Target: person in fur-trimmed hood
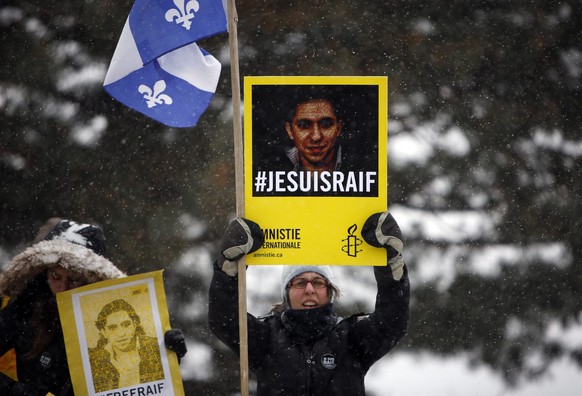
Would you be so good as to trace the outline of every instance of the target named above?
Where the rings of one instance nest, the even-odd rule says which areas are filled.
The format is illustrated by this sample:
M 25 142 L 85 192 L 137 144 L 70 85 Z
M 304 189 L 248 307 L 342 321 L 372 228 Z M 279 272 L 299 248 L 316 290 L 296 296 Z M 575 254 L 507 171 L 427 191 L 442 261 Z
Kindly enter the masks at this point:
M 0 295 L 10 296 L 10 302 L 0 313 L 0 355 L 14 347 L 16 352 L 18 382 L 0 373 L 0 394 L 14 396 L 45 395 L 49 392 L 56 396 L 73 395 L 55 294 L 84 285 L 108 279 L 123 277 L 126 275 L 110 261 L 98 253 L 104 252 L 104 238 L 100 229 L 95 226 L 75 223 L 64 219 L 47 236 L 45 240 L 35 244 L 13 258 L 6 268 L 0 273 Z

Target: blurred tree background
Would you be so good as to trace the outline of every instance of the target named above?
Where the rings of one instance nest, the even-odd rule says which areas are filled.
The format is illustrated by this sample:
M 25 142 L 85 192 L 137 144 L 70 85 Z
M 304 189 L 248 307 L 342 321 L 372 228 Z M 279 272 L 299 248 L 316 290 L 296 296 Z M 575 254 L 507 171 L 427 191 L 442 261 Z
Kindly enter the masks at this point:
M 481 214 L 483 230 L 452 241 L 446 226 L 428 233 L 420 221 L 407 231 L 407 260 L 412 273 L 420 273 L 429 260 L 444 276 L 414 283 L 411 328 L 400 348 L 449 355 L 468 351 L 476 364 L 485 364 L 501 373 L 510 384 L 540 375 L 554 359 L 566 357 L 582 364 L 582 346 L 569 347 L 544 336 L 555 320 L 565 327 L 582 319 L 582 269 L 578 261 L 581 256 L 582 180 L 582 4 L 581 0 L 437 1 L 398 0 L 393 2 L 242 0 L 237 3 L 240 75 L 385 75 L 389 77 L 389 140 L 414 139 L 430 149 L 425 160 L 395 161 L 418 152 L 389 152 L 389 203 L 411 213 L 436 216 Z M 235 211 L 231 89 L 227 35 L 220 35 L 200 44 L 222 62 L 224 68 L 215 99 L 196 127 L 178 130 L 158 124 L 116 102 L 104 92 L 101 84 L 133 1 L 100 0 L 46 2 L 35 0 L 3 0 L 0 6 L 0 258 L 3 264 L 29 244 L 40 225 L 53 215 L 100 224 L 106 232 L 109 258 L 129 274 L 164 268 L 173 326 L 186 329 L 190 344 L 210 348 L 213 371 L 185 380 L 186 394 L 225 395 L 238 390 L 238 361 L 207 331 L 206 298 L 213 258 L 221 232 Z M 472 271 L 480 253 L 510 248 L 522 253 L 500 261 L 494 275 Z M 454 261 L 456 276 L 443 283 L 448 266 L 439 267 L 438 260 Z M 445 141 L 457 135 L 465 144 L 452 149 Z

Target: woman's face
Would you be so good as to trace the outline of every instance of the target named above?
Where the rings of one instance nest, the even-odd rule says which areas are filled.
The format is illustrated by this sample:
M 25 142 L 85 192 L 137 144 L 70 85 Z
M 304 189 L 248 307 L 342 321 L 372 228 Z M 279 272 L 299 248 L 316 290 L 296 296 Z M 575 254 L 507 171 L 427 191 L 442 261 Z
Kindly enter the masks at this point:
M 82 275 L 72 271 L 68 271 L 62 267 L 58 266 L 54 266 L 49 268 L 47 272 L 47 279 L 51 292 L 54 294 L 76 288 L 84 285 L 87 283 L 85 279 Z
M 291 309 L 311 309 L 327 305 L 330 301 L 329 292 L 329 282 L 319 274 L 314 272 L 307 272 L 299 275 L 290 282 L 288 289 L 288 296 Z

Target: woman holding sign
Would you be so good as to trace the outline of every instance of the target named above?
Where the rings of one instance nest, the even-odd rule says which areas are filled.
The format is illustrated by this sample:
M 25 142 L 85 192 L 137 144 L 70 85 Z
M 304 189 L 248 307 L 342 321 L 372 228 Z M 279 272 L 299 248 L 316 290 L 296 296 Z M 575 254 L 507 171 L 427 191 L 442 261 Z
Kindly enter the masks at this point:
M 10 296 L 10 302 L 0 313 L 0 355 L 13 348 L 16 350 L 18 382 L 0 373 L 0 396 L 44 396 L 49 392 L 56 396 L 73 396 L 65 347 L 55 296 L 58 293 L 95 282 L 126 276 L 116 266 L 103 256 L 105 252 L 105 239 L 100 228 L 87 224 L 80 224 L 67 220 L 61 220 L 48 234 L 44 240 L 33 245 L 15 257 L 0 275 L 0 295 Z M 179 329 L 172 329 L 165 334 L 165 344 L 181 357 L 186 353 L 183 334 Z
M 326 266 L 288 266 L 283 269 L 281 286 L 283 301 L 266 317 L 260 319 L 248 314 L 248 347 L 250 368 L 257 376 L 257 396 L 290 395 L 348 395 L 352 396 L 365 395 L 364 378 L 370 367 L 393 348 L 406 333 L 409 315 L 409 285 L 406 267 L 401 254 L 403 246 L 400 228 L 388 211 L 370 216 L 363 227 L 362 236 L 370 245 L 387 249 L 388 266 L 384 267 L 373 267 L 378 289 L 374 313 L 368 314 L 357 314 L 345 319 L 337 317 L 333 310 L 333 303 L 340 293 L 332 281 L 331 268 Z M 238 326 L 237 259 L 261 247 L 263 236 L 259 226 L 251 221 L 238 218 L 229 224 L 221 241 L 221 253 L 215 263 L 209 301 L 209 325 L 214 334 L 237 353 L 239 351 Z
M 73 394 L 71 387 L 65 348 L 56 301 L 55 294 L 67 290 L 98 281 L 125 276 L 120 270 L 102 255 L 105 251 L 105 239 L 99 227 L 87 224 L 79 224 L 63 219 L 48 234 L 44 240 L 33 245 L 15 257 L 0 275 L 0 294 L 10 296 L 10 302 L 0 313 L 0 354 L 12 348 L 16 350 L 18 383 L 0 374 L 0 394 L 13 396 L 24 395 L 44 395 L 49 391 L 56 396 Z

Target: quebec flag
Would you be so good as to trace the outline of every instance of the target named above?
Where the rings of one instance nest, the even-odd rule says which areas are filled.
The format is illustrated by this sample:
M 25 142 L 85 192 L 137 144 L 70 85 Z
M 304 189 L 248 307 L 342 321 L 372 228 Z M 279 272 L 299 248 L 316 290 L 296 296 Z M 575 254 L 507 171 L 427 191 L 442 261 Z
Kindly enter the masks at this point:
M 211 101 L 217 86 L 221 69 L 220 63 L 213 56 L 197 46 L 196 41 L 227 31 L 227 22 L 225 9 L 222 0 L 136 0 L 125 24 L 104 81 L 104 88 L 113 97 L 127 106 L 155 120 L 172 127 L 189 127 L 194 126 Z

